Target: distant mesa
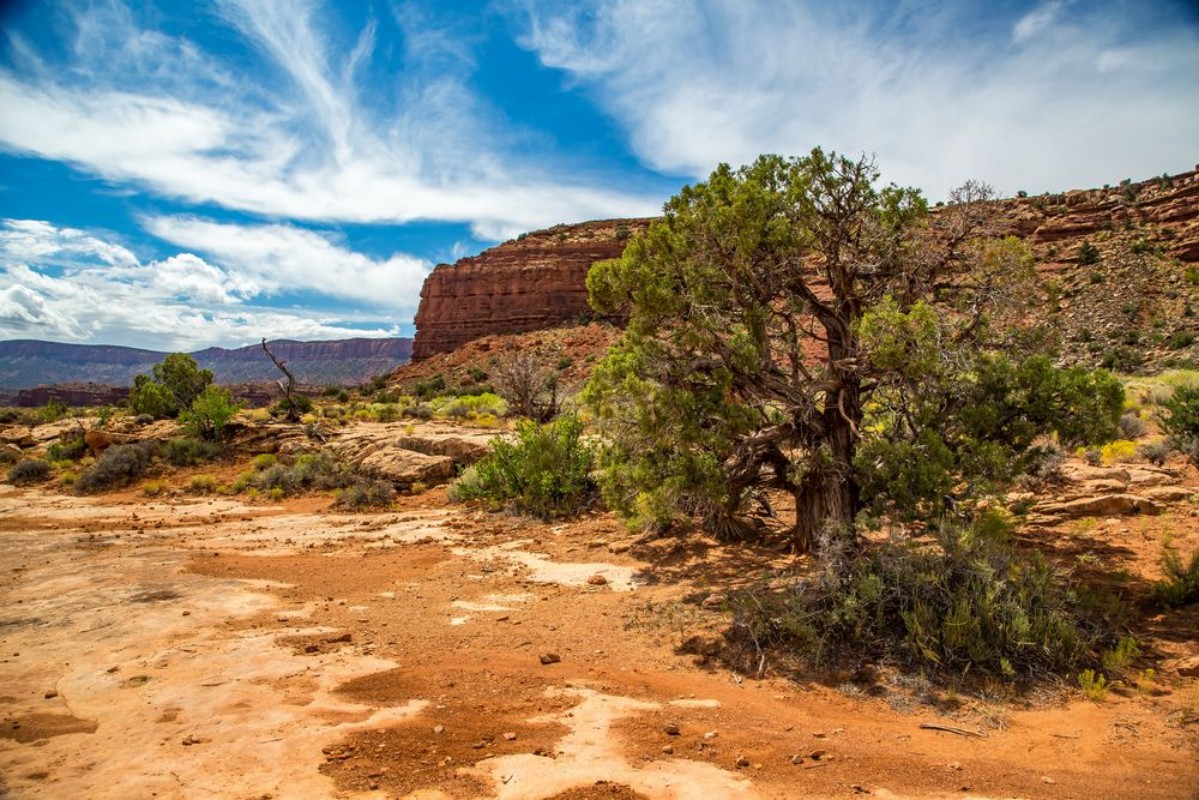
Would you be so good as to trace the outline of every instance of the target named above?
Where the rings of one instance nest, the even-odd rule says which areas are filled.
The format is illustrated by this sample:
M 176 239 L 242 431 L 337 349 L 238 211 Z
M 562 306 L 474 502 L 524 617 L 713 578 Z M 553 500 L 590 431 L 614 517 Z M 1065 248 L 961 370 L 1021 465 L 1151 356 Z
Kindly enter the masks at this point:
M 67 344 L 30 340 L 0 341 L 0 404 L 43 405 L 52 398 L 72 405 L 102 405 L 121 401 L 123 388 L 130 385 L 135 374 L 146 373 L 165 356 L 165 352 L 115 346 Z M 272 352 L 286 361 L 300 383 L 316 385 L 364 383 L 377 375 L 389 373 L 410 358 L 412 340 L 407 338 L 360 338 L 336 341 L 308 342 L 272 340 Z M 252 385 L 273 384 L 281 376 L 258 344 L 236 349 L 210 348 L 192 353 L 201 367 L 213 370 L 217 383 L 243 388 L 246 399 L 252 400 L 259 394 L 269 393 L 266 388 L 255 389 Z

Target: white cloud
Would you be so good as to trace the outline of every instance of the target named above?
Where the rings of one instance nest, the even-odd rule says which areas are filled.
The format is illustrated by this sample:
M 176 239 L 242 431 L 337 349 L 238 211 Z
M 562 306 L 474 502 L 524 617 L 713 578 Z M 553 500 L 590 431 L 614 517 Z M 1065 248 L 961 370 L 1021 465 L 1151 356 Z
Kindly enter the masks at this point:
M 1013 48 L 978 19 L 996 11 L 989 5 L 775 3 L 768 0 L 595 0 L 567 3 L 550 0 L 526 0 L 523 45 L 597 97 L 626 131 L 640 158 L 658 169 L 704 176 L 719 162 L 746 163 L 765 151 L 799 155 L 818 145 L 849 153 L 877 153 L 886 179 L 918 185 L 936 197 L 970 177 L 981 177 L 1008 191 L 1059 190 L 1189 169 L 1199 146 L 1199 32 L 1192 26 L 1140 27 L 1139 5 L 1078 8 L 1051 1 L 1005 29 L 1021 46 Z
M 1057 19 L 1063 7 L 1061 0 L 1051 0 L 1027 13 L 1017 21 L 1012 30 L 1012 40 L 1018 44 L 1023 43 L 1036 36 L 1051 26 Z
M 512 148 L 510 126 L 467 88 L 472 65 L 459 51 L 428 31 L 412 31 L 403 68 L 394 75 L 392 84 L 363 98 L 359 80 L 374 51 L 374 25 L 368 25 L 348 48 L 335 45 L 314 3 L 223 0 L 220 12 L 265 58 L 274 71 L 236 76 L 188 41 L 138 27 L 120 3 L 93 6 L 75 15 L 75 59 L 66 69 L 48 70 L 23 49 L 20 73 L 0 70 L 0 145 L 12 151 L 61 160 L 115 182 L 131 182 L 169 197 L 288 219 L 361 222 L 468 221 L 480 237 L 499 238 L 557 222 L 657 212 L 658 200 L 602 185 L 612 181 L 596 175 L 571 179 Z
M 218 223 L 190 217 L 153 217 L 144 221 L 147 229 L 158 237 L 174 244 L 204 253 L 219 264 L 247 278 L 256 290 L 266 294 L 285 292 L 310 291 L 411 315 L 419 303 L 419 293 L 430 266 L 422 260 L 401 253 L 379 261 L 340 246 L 328 237 L 312 231 L 282 224 L 247 226 Z
M 161 350 L 192 349 L 214 345 L 234 347 L 256 342 L 262 338 L 324 339 L 399 335 L 394 315 L 384 309 L 392 304 L 392 298 L 376 297 L 378 313 L 355 313 L 349 319 L 311 308 L 274 309 L 252 302 L 267 290 L 252 276 L 255 269 L 262 268 L 270 253 L 270 247 L 244 245 L 243 268 L 218 266 L 188 251 L 158 261 L 142 262 L 126 249 L 84 231 L 57 228 L 45 222 L 32 220 L 4 220 L 0 234 L 0 337 L 34 338 L 85 343 L 118 343 Z M 328 267 L 347 281 L 362 278 L 361 266 L 371 260 L 325 243 L 331 260 Z M 232 226 L 213 226 L 212 236 L 238 237 Z M 293 288 L 319 292 L 319 287 L 296 284 Z M 242 241 L 254 241 L 253 230 Z

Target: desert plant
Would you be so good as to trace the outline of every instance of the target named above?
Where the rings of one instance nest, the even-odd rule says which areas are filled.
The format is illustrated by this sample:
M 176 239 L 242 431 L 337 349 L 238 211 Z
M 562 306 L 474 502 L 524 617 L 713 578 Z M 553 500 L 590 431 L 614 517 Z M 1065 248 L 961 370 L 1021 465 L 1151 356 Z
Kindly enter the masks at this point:
M 177 437 L 166 442 L 162 449 L 162 456 L 171 464 L 175 466 L 189 466 L 209 461 L 219 456 L 223 450 L 218 443 L 190 437 Z
M 142 491 L 145 496 L 150 497 L 156 497 L 166 492 L 168 488 L 167 482 L 160 480 L 151 480 L 145 482 L 142 486 Z
M 179 413 L 179 422 L 185 432 L 196 438 L 208 441 L 220 441 L 224 436 L 226 427 L 235 414 L 244 406 L 240 403 L 234 403 L 228 389 L 215 386 L 207 386 L 194 400 L 188 408 Z
M 1136 443 L 1125 439 L 1111 441 L 1100 449 L 1102 463 L 1107 464 L 1130 462 L 1135 459 L 1138 449 Z
M 150 464 L 155 448 L 152 442 L 112 446 L 104 451 L 96 462 L 83 470 L 75 484 L 76 492 L 88 493 L 126 486 L 144 473 Z
M 49 479 L 52 470 L 50 463 L 42 459 L 27 459 L 20 461 L 10 468 L 7 474 L 8 482 L 17 485 L 40 482 Z
M 1168 439 L 1162 438 L 1158 439 L 1138 445 L 1138 453 L 1140 456 L 1156 466 L 1164 466 L 1167 460 L 1174 449 Z
M 1120 435 L 1125 439 L 1132 440 L 1137 439 L 1145 435 L 1148 431 L 1148 425 L 1135 413 L 1130 411 L 1123 414 L 1119 422 Z
M 932 544 L 908 540 L 889 542 L 856 554 L 846 539 L 831 537 L 819 550 L 816 570 L 783 591 L 758 590 L 732 596 L 739 640 L 754 644 L 756 661 L 772 646 L 807 655 L 818 666 L 825 660 L 855 660 L 866 656 L 956 673 L 971 671 L 1010 677 L 1067 671 L 1083 659 L 1097 634 L 1091 622 L 1082 617 L 1074 596 L 1055 569 L 1037 554 L 1020 552 L 1006 541 L 1011 525 L 996 516 L 978 519 L 970 528 L 942 525 Z
M 172 417 L 189 408 L 195 400 L 213 382 L 213 374 L 210 370 L 200 369 L 192 356 L 182 353 L 167 355 L 162 362 L 153 366 L 151 375 L 140 374 L 135 376 L 129 399 L 130 411 L 138 416 L 144 414 L 156 418 Z
M 386 507 L 390 505 L 394 499 L 395 491 L 393 484 L 388 481 L 358 478 L 338 492 L 335 502 L 338 506 L 353 510 Z
M 1080 672 L 1077 679 L 1080 688 L 1086 698 L 1094 702 L 1102 702 L 1106 697 L 1108 689 L 1108 682 L 1104 675 L 1092 669 L 1085 669 Z
M 1189 561 L 1185 565 L 1181 555 L 1171 540 L 1167 540 L 1163 546 L 1162 568 L 1163 578 L 1153 585 L 1152 594 L 1154 601 L 1162 607 L 1171 608 L 1192 604 L 1199 600 L 1199 550 L 1193 553 Z
M 1122 676 L 1131 666 L 1135 659 L 1140 656 L 1141 650 L 1135 638 L 1127 636 L 1119 639 L 1115 648 L 1104 653 L 1101 658 L 1103 669 L 1108 676 L 1115 677 Z
M 260 472 L 274 466 L 278 463 L 277 457 L 271 453 L 263 453 L 255 456 L 251 459 L 251 466 L 255 471 Z
M 1098 249 L 1088 241 L 1084 241 L 1079 249 L 1077 257 L 1077 265 L 1084 266 L 1096 264 L 1100 261 L 1100 254 Z
M 83 457 L 89 450 L 82 434 L 73 434 L 64 437 L 50 446 L 47 450 L 47 459 L 51 461 L 74 461 Z
M 460 501 L 479 499 L 498 505 L 510 503 L 519 511 L 544 518 L 574 513 L 587 504 L 596 493 L 590 474 L 594 459 L 593 448 L 582 438 L 583 424 L 576 415 L 564 415 L 554 422 L 542 425 L 526 420 L 518 425 L 515 442 L 499 438 L 493 440 L 492 452 L 464 474 L 451 488 L 451 498 Z
M 198 494 L 210 494 L 217 490 L 218 483 L 215 477 L 211 475 L 197 475 L 192 478 L 189 485 L 191 491 Z

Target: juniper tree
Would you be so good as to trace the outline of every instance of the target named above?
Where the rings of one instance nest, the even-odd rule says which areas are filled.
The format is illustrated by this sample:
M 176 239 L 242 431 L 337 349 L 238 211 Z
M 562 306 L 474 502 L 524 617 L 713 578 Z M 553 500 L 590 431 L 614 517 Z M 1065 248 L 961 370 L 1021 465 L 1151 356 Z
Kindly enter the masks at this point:
M 853 160 L 817 149 L 800 159 L 766 156 L 739 170 L 722 164 L 705 182 L 686 187 L 666 204 L 664 218 L 633 239 L 621 258 L 597 264 L 587 276 L 591 302 L 600 313 L 628 315 L 627 331 L 596 370 L 583 395 L 607 441 L 602 482 L 609 505 L 645 526 L 666 524 L 679 514 L 697 514 L 718 534 L 745 533 L 739 514 L 752 494 L 765 483 L 787 489 L 795 499 L 794 548 L 806 552 L 821 532 L 851 529 L 865 499 L 861 488 L 880 472 L 927 463 L 929 474 L 906 477 L 905 487 L 919 496 L 901 502 L 926 506 L 935 493 L 950 494 L 972 468 L 998 478 L 993 460 L 1025 453 L 1035 434 L 1055 427 L 1054 416 L 1081 400 L 1094 412 L 1086 435 L 1098 434 L 1118 416 L 1119 386 L 1107 377 L 1075 374 L 1065 378 L 1042 357 L 1031 373 L 1056 385 L 1042 403 L 1019 384 L 1024 353 L 1014 362 L 994 349 L 989 320 L 1034 281 L 1031 255 L 1017 240 L 994 238 L 990 187 L 970 181 L 931 220 L 927 203 L 916 189 L 875 186 L 879 173 L 869 157 Z M 1018 428 L 1020 440 L 1005 446 L 1002 438 Z M 946 427 L 946 415 L 972 418 Z M 874 461 L 858 457 L 866 444 Z

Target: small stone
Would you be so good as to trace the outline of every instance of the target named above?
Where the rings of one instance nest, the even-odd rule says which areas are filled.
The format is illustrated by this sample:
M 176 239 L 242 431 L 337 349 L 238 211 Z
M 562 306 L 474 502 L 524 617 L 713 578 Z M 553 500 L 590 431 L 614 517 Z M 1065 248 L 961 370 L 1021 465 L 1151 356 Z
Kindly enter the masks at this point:
M 190 616 L 191 612 L 187 610 L 182 611 L 182 616 Z
M 1052 785 L 1056 784 L 1056 780 L 1048 776 L 1042 776 L 1042 782 L 1048 785 Z
M 790 762 L 794 765 L 801 765 L 804 761 L 804 757 L 799 754 L 795 754 L 790 758 Z
M 517 734 L 514 732 L 506 732 L 502 734 L 502 738 L 508 741 L 515 741 L 517 738 Z
M 44 695 L 44 699 L 52 699 L 58 697 L 58 692 L 53 690 L 47 691 Z
M 539 658 L 541 665 L 548 665 L 561 662 L 561 659 L 559 655 L 553 652 L 542 654 Z
M 373 791 L 378 790 L 379 786 L 378 781 L 372 781 L 368 784 L 368 788 Z
M 717 738 L 718 733 L 714 731 L 711 731 L 704 733 L 703 738 L 706 740 L 711 740 Z
M 672 745 L 667 745 L 662 747 L 662 751 L 664 754 L 671 755 L 674 753 L 674 749 Z
M 597 573 L 591 576 L 587 579 L 587 583 L 591 585 L 598 586 L 608 585 L 609 580 L 602 574 Z
M 736 758 L 735 765 L 738 768 L 745 768 L 749 766 L 750 762 L 748 758 L 744 755 L 740 755 Z
M 827 751 L 818 749 L 812 752 L 809 756 L 814 760 L 819 760 L 827 756 Z
M 439 725 L 434 726 L 433 731 L 436 734 L 440 734 L 444 732 L 445 728 L 444 726 L 439 724 Z
M 672 736 L 676 736 L 680 735 L 680 727 L 676 724 L 672 723 L 664 726 L 664 732 L 668 735 Z
M 347 632 L 338 636 L 325 639 L 326 643 L 332 644 L 339 643 L 347 643 L 352 641 L 352 633 Z
M 1183 677 L 1199 677 L 1199 655 L 1195 655 L 1177 662 L 1175 668 L 1178 674 Z
M 727 603 L 727 598 L 724 594 L 718 593 L 713 593 L 708 596 L 702 601 L 701 606 L 706 609 L 712 610 L 720 608 Z
M 962 765 L 958 762 L 950 762 L 946 764 L 946 770 L 956 771 L 960 771 L 963 769 Z

